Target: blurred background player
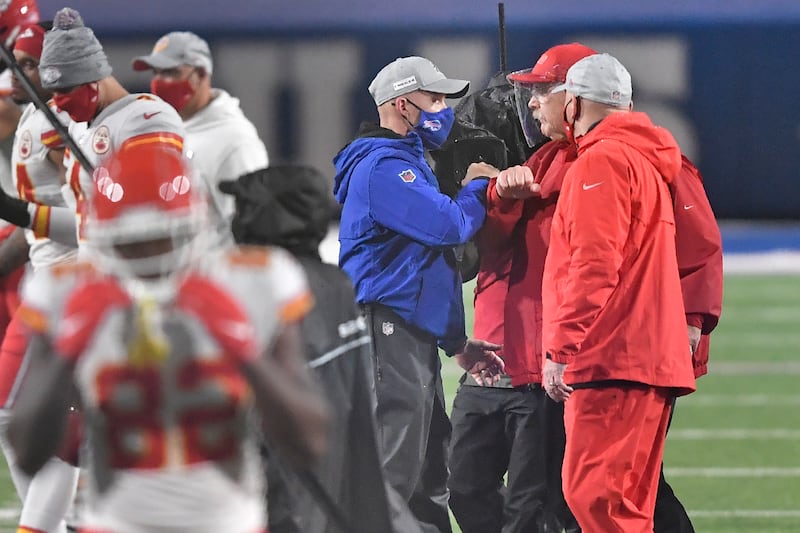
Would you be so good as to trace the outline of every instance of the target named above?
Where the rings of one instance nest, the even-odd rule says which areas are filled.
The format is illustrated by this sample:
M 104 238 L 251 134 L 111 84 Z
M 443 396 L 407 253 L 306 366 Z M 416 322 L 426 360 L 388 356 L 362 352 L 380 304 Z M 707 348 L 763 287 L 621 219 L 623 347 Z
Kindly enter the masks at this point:
M 96 165 L 99 160 L 126 144 L 158 143 L 172 146 L 180 153 L 183 149 L 184 126 L 175 109 L 151 94 L 130 94 L 111 74 L 112 70 L 101 45 L 90 28 L 85 26 L 79 12 L 70 8 L 63 8 L 55 14 L 52 29 L 46 33 L 39 66 L 42 88 L 52 91 L 54 104 L 69 115 L 73 122 L 70 126 L 70 133 L 91 165 Z M 94 180 L 90 170 L 84 169 L 73 154 L 66 150 L 64 161 L 68 191 L 63 194 L 69 209 L 53 207 L 49 211 L 48 236 L 55 240 L 77 227 L 79 246 L 82 239 L 80 224 L 85 203 L 94 193 Z M 11 202 L 6 198 L 0 216 L 19 226 L 29 228 L 36 222 L 39 203 L 21 201 Z
M 242 112 L 238 99 L 221 89 L 212 88 L 213 63 L 208 43 L 194 33 L 174 31 L 159 38 L 149 55 L 136 57 L 131 64 L 136 71 L 152 70 L 151 92 L 175 108 L 183 120 L 186 131 L 186 151 L 200 177 L 207 183 L 216 224 L 223 242 L 230 242 L 230 226 L 234 211 L 234 200 L 217 189 L 222 180 L 228 180 L 268 166 L 268 153 L 255 127 Z
M 170 146 L 148 143 L 124 146 L 99 166 L 98 192 L 90 202 L 87 224 L 91 265 L 43 270 L 25 287 L 25 316 L 34 336 L 33 369 L 15 411 L 13 438 L 21 467 L 32 474 L 52 453 L 64 422 L 71 381 L 79 388 L 91 450 L 84 459 L 90 472 L 82 527 L 89 531 L 176 531 L 252 533 L 265 530 L 263 476 L 252 419 L 253 406 L 265 433 L 289 459 L 304 465 L 314 461 L 325 449 L 326 409 L 305 368 L 298 324 L 313 303 L 302 271 L 284 250 L 256 248 L 214 252 L 208 245 L 209 231 L 204 187 L 192 176 L 189 162 Z M 51 343 L 56 353 L 40 350 Z
M 61 192 L 64 175 L 63 161 L 64 143 L 43 112 L 37 109 L 17 78 L 12 76 L 12 98 L 19 104 L 27 103 L 17 129 L 12 152 L 12 174 L 19 199 L 40 202 L 33 229 L 16 229 L 23 232 L 29 246 L 30 265 L 34 271 L 49 265 L 74 260 L 76 255 L 76 247 L 63 245 L 40 236 L 47 233 L 36 229 L 48 227 L 50 206 L 65 206 Z M 72 501 L 77 479 L 77 469 L 60 458 L 52 458 L 45 467 L 31 479 L 16 466 L 16 459 L 8 444 L 5 428 L 26 369 L 25 355 L 27 344 L 27 336 L 19 313 L 15 313 L 0 347 L 0 422 L 2 426 L 2 445 L 17 492 L 23 503 L 19 527 L 37 531 L 64 531 L 63 518 Z M 32 83 L 42 101 L 49 101 L 50 93 L 41 88 L 38 72 L 38 65 L 45 32 L 50 23 L 22 27 L 14 44 L 13 54 L 19 66 Z M 66 127 L 70 121 L 66 113 L 57 111 L 51 102 L 51 109 Z M 0 247 L 0 255 L 10 250 Z

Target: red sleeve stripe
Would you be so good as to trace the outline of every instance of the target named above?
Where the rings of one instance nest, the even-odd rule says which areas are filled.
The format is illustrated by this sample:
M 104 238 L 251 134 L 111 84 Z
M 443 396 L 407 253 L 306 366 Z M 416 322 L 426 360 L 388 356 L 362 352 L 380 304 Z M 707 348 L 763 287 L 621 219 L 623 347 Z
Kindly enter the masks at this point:
M 43 145 L 50 149 L 63 147 L 64 145 L 63 141 L 57 131 L 53 130 L 48 130 L 50 131 L 43 132 L 41 136 L 41 141 Z
M 51 211 L 51 206 L 39 205 L 36 208 L 31 227 L 36 238 L 45 238 L 49 236 L 49 227 Z
M 132 137 L 127 140 L 121 145 L 120 149 L 130 146 L 135 146 L 153 143 L 162 143 L 173 146 L 182 152 L 183 148 L 183 138 L 178 134 L 167 132 L 155 132 Z

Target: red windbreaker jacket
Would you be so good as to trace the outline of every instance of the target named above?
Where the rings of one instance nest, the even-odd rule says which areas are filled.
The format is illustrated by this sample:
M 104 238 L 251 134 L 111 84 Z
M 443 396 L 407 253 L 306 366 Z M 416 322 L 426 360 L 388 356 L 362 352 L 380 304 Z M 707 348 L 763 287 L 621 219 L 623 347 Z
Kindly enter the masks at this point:
M 673 207 L 667 184 L 674 181 L 682 165 L 680 148 L 666 129 L 655 127 L 644 113 L 622 112 L 609 115 L 578 140 L 578 158 L 567 171 L 553 220 L 550 245 L 545 263 L 543 291 L 543 345 L 554 361 L 568 364 L 564 380 L 572 384 L 583 384 L 609 380 L 628 380 L 653 386 L 674 388 L 677 394 L 687 394 L 696 388 L 686 335 L 686 323 L 677 264 Z
M 489 323 L 494 322 L 492 329 L 502 331 L 504 326 L 502 355 L 506 365 L 506 371 L 515 386 L 541 382 L 542 282 L 545 258 L 549 244 L 551 223 L 562 182 L 567 169 L 577 156 L 577 151 L 567 142 L 550 141 L 536 151 L 525 164 L 532 170 L 535 181 L 541 185 L 541 196 L 520 200 L 500 198 L 496 193 L 495 180 L 491 180 L 487 193 L 487 218 L 477 240 L 482 260 L 476 287 L 475 309 L 476 337 L 479 325 L 484 330 L 490 330 Z
M 670 186 L 673 200 L 676 229 L 676 243 L 678 264 L 687 323 L 701 329 L 701 340 L 693 356 L 695 378 L 706 374 L 709 355 L 709 335 L 717 325 L 721 313 L 723 290 L 723 265 L 721 235 L 703 185 L 699 170 L 684 156 L 681 170 L 677 178 Z

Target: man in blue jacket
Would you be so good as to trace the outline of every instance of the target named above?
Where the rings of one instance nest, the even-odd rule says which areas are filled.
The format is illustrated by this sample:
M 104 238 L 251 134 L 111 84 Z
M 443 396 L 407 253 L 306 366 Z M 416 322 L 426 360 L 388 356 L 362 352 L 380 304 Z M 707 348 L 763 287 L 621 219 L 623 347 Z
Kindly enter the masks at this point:
M 356 138 L 336 156 L 335 196 L 343 206 L 340 227 L 340 267 L 350 276 L 372 332 L 378 431 L 387 481 L 405 498 L 425 533 L 447 533 L 451 531 L 447 505 L 447 450 L 451 427 L 445 409 L 437 344 L 481 383 L 495 379 L 503 369 L 502 360 L 493 352 L 501 346 L 466 337 L 460 277 L 453 248 L 468 241 L 479 229 L 485 219 L 485 194 L 491 167 L 480 162 L 470 166 L 461 191 L 454 200 L 439 191 L 437 180 L 425 158 L 425 150 L 440 148 L 454 123 L 453 111 L 445 104 L 445 98 L 463 96 L 470 86 L 468 81 L 448 79 L 431 61 L 417 56 L 396 59 L 379 72 L 368 88 L 379 111 L 380 125 L 363 125 Z

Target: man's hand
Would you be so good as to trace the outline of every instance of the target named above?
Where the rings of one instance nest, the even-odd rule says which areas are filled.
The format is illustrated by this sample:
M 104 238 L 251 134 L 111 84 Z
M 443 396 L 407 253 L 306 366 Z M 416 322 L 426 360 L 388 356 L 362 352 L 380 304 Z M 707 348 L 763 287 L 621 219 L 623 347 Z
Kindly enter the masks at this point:
M 557 402 L 561 402 L 567 400 L 574 389 L 564 382 L 564 375 L 567 365 L 555 362 L 546 358 L 543 370 L 543 387 L 550 398 Z
M 483 162 L 474 162 L 476 163 L 471 163 L 467 169 L 465 176 L 461 181 L 461 185 L 465 186 L 474 179 L 478 177 L 486 177 L 491 178 L 497 176 L 501 171 L 489 163 Z
M 699 344 L 701 336 L 701 329 L 697 327 L 691 325 L 687 325 L 687 328 L 689 343 L 691 349 L 691 353 L 694 354 Z
M 490 343 L 486 341 L 477 339 L 468 339 L 462 351 L 454 355 L 458 364 L 473 377 L 478 384 L 482 386 L 498 382 L 502 373 L 504 372 L 504 362 L 494 351 L 501 349 L 501 345 Z
M 496 190 L 498 195 L 502 198 L 523 199 L 539 195 L 541 188 L 539 184 L 534 182 L 534 178 L 531 169 L 526 166 L 522 165 L 508 168 L 498 174 L 496 184 Z

